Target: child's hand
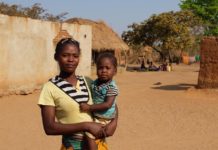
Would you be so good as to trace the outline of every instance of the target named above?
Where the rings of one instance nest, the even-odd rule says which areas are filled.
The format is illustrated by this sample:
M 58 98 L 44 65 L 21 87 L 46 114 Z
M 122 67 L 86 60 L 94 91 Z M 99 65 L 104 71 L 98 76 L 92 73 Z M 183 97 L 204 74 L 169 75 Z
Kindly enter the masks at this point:
M 90 111 L 90 105 L 85 103 L 81 103 L 80 106 L 80 110 L 84 112 L 86 112 Z

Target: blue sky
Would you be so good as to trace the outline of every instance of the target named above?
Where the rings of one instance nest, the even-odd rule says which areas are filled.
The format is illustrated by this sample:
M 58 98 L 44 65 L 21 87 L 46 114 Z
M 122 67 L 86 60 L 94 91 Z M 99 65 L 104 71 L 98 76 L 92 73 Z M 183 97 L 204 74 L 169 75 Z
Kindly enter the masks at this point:
M 30 6 L 35 3 L 41 3 L 43 7 L 49 12 L 53 14 L 59 14 L 63 12 L 68 12 L 69 14 L 65 17 L 69 18 L 78 17 L 95 20 L 95 21 L 99 20 L 103 20 L 110 26 L 120 35 L 125 30 L 127 30 L 127 26 L 134 22 L 138 23 L 148 18 L 153 14 L 162 13 L 160 12 L 172 11 L 170 10 L 176 11 L 180 10 L 179 6 L 180 0 L 121 0 L 81 0 L 0 0 L 0 2 L 4 2 L 10 4 L 19 4 L 23 6 Z

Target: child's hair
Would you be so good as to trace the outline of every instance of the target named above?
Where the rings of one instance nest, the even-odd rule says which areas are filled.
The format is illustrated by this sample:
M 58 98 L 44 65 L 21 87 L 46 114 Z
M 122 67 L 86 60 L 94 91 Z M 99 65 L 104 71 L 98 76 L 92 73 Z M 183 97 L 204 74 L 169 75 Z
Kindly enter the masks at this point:
M 110 59 L 110 60 L 116 70 L 117 68 L 117 61 L 116 57 L 112 54 L 108 52 L 103 52 L 101 53 L 100 53 L 97 59 L 96 63 L 97 67 L 100 63 L 102 59 L 106 58 Z
M 55 55 L 54 56 L 55 60 L 57 60 L 57 58 L 60 53 L 67 44 L 70 44 L 76 47 L 77 47 L 77 48 L 79 52 L 80 55 L 80 46 L 79 42 L 71 38 L 64 38 L 62 39 L 57 43 L 55 51 Z

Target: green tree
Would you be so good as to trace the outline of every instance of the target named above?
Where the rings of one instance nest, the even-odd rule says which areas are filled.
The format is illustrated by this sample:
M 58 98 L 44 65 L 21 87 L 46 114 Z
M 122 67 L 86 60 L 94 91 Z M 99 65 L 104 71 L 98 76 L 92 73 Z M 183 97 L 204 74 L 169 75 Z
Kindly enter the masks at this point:
M 34 4 L 30 7 L 23 7 L 20 5 L 12 4 L 14 5 L 9 5 L 5 3 L 1 2 L 0 3 L 0 13 L 3 14 L 11 16 L 28 17 L 34 19 L 46 20 L 51 21 L 62 21 L 68 13 L 65 12 L 57 15 L 54 15 L 47 12 L 47 10 L 42 7 L 41 4 L 37 3 Z
M 163 60 L 167 59 L 167 58 L 171 59 L 173 55 L 176 55 L 176 53 L 191 49 L 194 43 L 196 42 L 195 39 L 194 33 L 199 35 L 201 34 L 197 32 L 193 32 L 196 27 L 199 27 L 200 22 L 202 21 L 191 12 L 189 11 L 184 11 L 174 12 L 170 11 L 172 12 L 161 13 L 163 14 L 155 15 L 151 16 L 149 19 L 142 22 L 138 24 L 134 23 L 128 27 L 130 29 L 127 31 L 123 32 L 122 37 L 125 42 L 129 45 L 131 46 L 136 45 L 138 45 L 142 47 L 146 45 L 153 47 L 153 49 L 160 53 L 161 56 Z
M 181 0 L 181 2 L 180 6 L 182 10 L 190 10 L 195 14 L 201 18 L 204 22 L 206 28 L 205 33 L 207 35 L 218 35 L 218 0 Z

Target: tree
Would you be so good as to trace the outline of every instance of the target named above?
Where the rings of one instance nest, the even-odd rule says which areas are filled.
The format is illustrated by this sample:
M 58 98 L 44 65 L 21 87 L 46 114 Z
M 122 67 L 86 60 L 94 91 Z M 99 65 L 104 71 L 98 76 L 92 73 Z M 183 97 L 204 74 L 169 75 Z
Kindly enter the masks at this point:
M 201 20 L 192 13 L 193 12 L 187 11 L 182 11 L 176 12 L 170 11 L 172 12 L 161 13 L 163 14 L 155 15 L 151 16 L 149 19 L 142 22 L 138 24 L 136 23 L 131 24 L 133 25 L 128 26 L 129 30 L 124 32 L 123 31 L 122 37 L 125 42 L 130 46 L 136 45 L 140 45 L 142 47 L 146 45 L 153 47 L 153 49 L 160 53 L 161 56 L 163 60 L 167 59 L 167 58 L 171 59 L 173 55 L 176 55 L 176 52 L 180 51 L 181 52 L 188 49 L 192 48 L 193 44 L 195 41 L 192 30 L 200 24 Z
M 30 7 L 23 7 L 19 5 L 13 4 L 14 5 L 9 5 L 5 3 L 1 2 L 0 5 L 0 13 L 3 14 L 11 16 L 28 17 L 34 19 L 46 20 L 51 21 L 62 21 L 64 18 L 68 13 L 63 13 L 56 15 L 51 14 L 47 12 L 47 10 L 42 7 L 41 4 L 37 3 L 34 4 Z
M 204 23 L 206 26 L 205 34 L 208 35 L 218 35 L 218 0 L 181 0 L 181 2 L 180 6 L 182 10 L 188 10 L 192 11 L 195 15 L 199 16 L 204 22 Z

